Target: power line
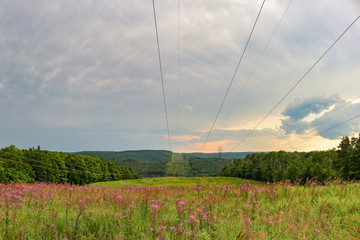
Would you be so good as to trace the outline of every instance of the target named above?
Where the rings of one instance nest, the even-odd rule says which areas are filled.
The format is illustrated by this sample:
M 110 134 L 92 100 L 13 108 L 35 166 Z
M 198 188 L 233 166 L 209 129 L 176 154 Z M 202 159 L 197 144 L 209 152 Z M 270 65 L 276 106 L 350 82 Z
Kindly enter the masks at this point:
M 357 66 L 360 62 L 360 61 L 357 61 L 357 62 L 346 69 L 342 72 L 336 77 L 329 82 L 327 82 L 325 87 L 322 90 L 322 92 L 325 92 L 336 80 L 341 79 L 341 78 L 344 74 L 348 72 Z M 349 86 L 353 85 L 353 83 L 351 83 L 351 84 L 347 86 L 344 88 L 345 89 Z M 342 90 L 344 89 L 341 90 L 340 89 L 340 93 Z
M 325 118 L 329 117 L 330 115 L 339 110 L 356 99 L 360 97 L 360 95 L 358 95 L 358 96 L 347 102 L 338 107 L 331 111 L 326 115 L 321 118 L 315 120 L 311 122 L 306 124 L 301 127 L 294 130 L 292 130 L 296 132 L 295 133 L 300 130 L 301 130 L 309 125 L 324 119 Z M 264 146 L 263 147 L 265 148 L 271 145 L 271 144 L 271 143 Z M 295 143 L 294 145 L 296 145 Z M 293 146 L 292 144 L 291 146 Z
M 262 4 L 259 11 L 254 24 L 251 31 L 244 48 L 239 61 L 233 75 L 229 85 L 226 92 L 219 109 L 217 113 L 213 123 L 209 131 L 205 141 L 201 150 L 202 152 L 209 138 L 214 127 L 218 117 L 220 113 L 224 103 L 226 99 L 230 89 L 234 80 L 239 67 L 241 63 L 245 52 L 254 30 L 265 2 L 265 0 L 263 0 Z
M 160 71 L 162 88 L 163 98 L 164 107 L 166 122 L 167 130 L 168 140 L 170 151 L 172 151 L 171 146 L 170 133 L 169 128 L 168 117 L 166 100 L 164 84 L 163 74 L 161 57 L 159 40 L 157 22 L 155 4 L 154 0 L 152 0 L 153 6 L 154 19 L 156 35 L 157 44 L 159 63 Z
M 356 115 L 352 117 L 351 118 L 339 123 L 324 130 L 320 132 L 319 130 L 320 135 L 321 134 L 323 134 L 331 130 L 351 121 L 356 118 L 360 117 L 360 114 Z M 301 141 L 291 145 L 288 147 L 292 147 L 301 143 L 309 139 L 310 137 L 307 138 Z M 315 135 L 314 133 L 312 136 Z
M 310 72 L 321 60 L 330 50 L 341 38 L 355 23 L 360 17 L 360 14 L 345 30 L 334 42 L 321 56 L 310 68 L 296 83 L 282 98 L 270 111 L 270 112 L 266 114 L 264 118 L 239 142 L 232 150 L 233 151 L 245 140 L 249 137 L 260 124 L 274 111 L 283 101 L 299 84 Z
M 353 99 L 348 101 L 337 108 L 333 110 L 323 117 L 325 118 L 342 108 L 353 101 L 360 97 L 360 95 L 356 96 L 358 97 L 353 98 Z M 301 127 L 295 130 L 294 131 L 296 132 L 303 129 L 307 126 L 313 123 L 317 122 L 322 118 L 318 118 L 320 119 L 317 119 L 312 122 L 308 123 Z
M 226 119 L 230 114 L 230 113 L 238 101 L 242 93 L 248 82 L 252 77 L 259 63 L 266 51 L 279 27 L 291 4 L 293 0 L 290 0 L 284 12 L 277 25 L 263 50 L 258 59 L 252 70 L 249 75 L 247 79 L 241 88 L 238 95 L 230 109 L 228 113 Z
M 180 109 L 180 0 L 178 0 L 178 7 L 177 5 L 178 11 L 178 30 L 177 34 L 178 40 L 177 38 L 178 43 L 177 56 L 177 73 L 178 81 L 177 104 L 177 134 L 179 134 L 179 127 Z

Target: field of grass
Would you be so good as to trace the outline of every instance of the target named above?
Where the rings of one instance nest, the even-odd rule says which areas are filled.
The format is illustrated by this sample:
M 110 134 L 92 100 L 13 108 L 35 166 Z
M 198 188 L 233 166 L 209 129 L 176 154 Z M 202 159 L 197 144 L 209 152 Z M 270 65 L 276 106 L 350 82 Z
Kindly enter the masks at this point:
M 101 182 L 93 183 L 92 185 L 106 186 L 111 187 L 128 186 L 149 187 L 194 187 L 198 184 L 203 185 L 214 185 L 215 183 L 220 185 L 240 185 L 244 184 L 248 182 L 253 185 L 260 185 L 265 184 L 262 182 L 232 177 L 159 177 L 155 178 L 145 178 L 141 179 L 125 180 L 105 182 Z
M 107 239 L 272 239 L 360 239 L 360 183 L 347 183 L 336 180 L 322 184 L 312 181 L 303 186 L 287 182 L 282 183 L 255 185 L 236 182 L 232 184 L 222 185 L 221 181 L 227 182 L 225 178 L 201 178 L 198 185 L 193 185 L 194 180 L 185 178 L 164 178 L 160 179 L 143 179 L 142 186 L 119 185 L 118 187 L 94 185 L 88 186 L 75 186 L 60 184 L 37 183 L 31 184 L 22 183 L 0 184 L 0 239 Z M 169 186 L 153 187 L 158 186 L 155 180 L 166 182 Z M 143 186 L 150 185 L 148 181 L 154 181 L 154 186 Z M 113 186 L 120 183 L 113 181 Z M 183 185 L 174 187 L 179 183 Z

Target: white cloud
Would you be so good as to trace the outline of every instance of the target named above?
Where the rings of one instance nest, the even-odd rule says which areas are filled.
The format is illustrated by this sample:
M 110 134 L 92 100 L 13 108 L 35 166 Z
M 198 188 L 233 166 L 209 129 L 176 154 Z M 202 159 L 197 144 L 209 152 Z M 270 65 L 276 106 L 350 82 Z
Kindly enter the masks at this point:
M 357 116 L 359 115 L 360 109 L 360 104 L 358 103 L 346 102 L 336 97 L 332 96 L 333 97 L 315 97 L 299 100 L 295 103 L 291 103 L 282 114 L 288 115 L 288 119 L 283 119 L 281 127 L 283 129 L 288 133 L 294 132 L 300 134 L 306 134 L 308 130 L 314 129 L 316 134 L 317 134 L 324 138 L 331 139 L 338 139 L 342 136 L 350 136 L 360 131 L 360 122 Z M 312 114 L 316 114 L 317 118 L 314 118 L 310 121 L 306 121 Z M 353 120 L 347 121 L 353 118 Z
M 202 138 L 200 136 L 192 135 L 184 135 L 180 136 L 173 136 L 170 138 L 174 140 L 188 142 L 194 140 L 198 140 Z
M 0 79 L 8 79 L 0 84 L 2 108 L 12 109 L 16 113 L 2 116 L 1 132 L 14 133 L 17 125 L 24 126 L 24 131 L 14 135 L 12 144 L 33 135 L 31 129 L 36 129 L 46 135 L 50 131 L 37 128 L 40 124 L 52 128 L 85 128 L 103 140 L 91 146 L 108 146 L 113 139 L 107 131 L 96 131 L 104 126 L 110 129 L 133 129 L 116 145 L 120 148 L 167 148 L 166 140 L 159 136 L 143 139 L 134 133 L 137 128 L 145 131 L 166 130 L 152 8 L 151 2 L 144 2 L 139 0 L 109 1 L 105 4 L 94 0 L 80 2 L 36 0 L 28 3 L 18 0 L 0 2 Z M 181 136 L 198 136 L 198 129 L 206 131 L 210 128 L 233 74 L 262 1 L 234 1 L 230 0 L 182 1 L 180 8 L 180 106 L 177 100 L 178 85 L 177 78 L 177 5 L 174 1 L 156 1 L 167 105 L 171 133 Z M 234 102 L 244 82 L 286 7 L 288 1 L 267 1 L 222 110 L 210 141 L 216 142 L 226 140 L 228 145 L 233 144 L 258 122 L 308 69 L 332 42 L 358 14 L 351 3 L 345 3 L 340 0 L 322 0 L 316 1 L 294 1 L 252 77 L 236 103 Z M 258 143 L 283 136 L 276 130 L 285 107 L 301 95 L 306 99 L 323 90 L 330 80 L 358 60 L 357 46 L 359 37 L 358 23 L 350 31 L 282 104 L 254 133 Z M 353 74 L 336 80 L 328 91 L 344 99 L 358 91 L 357 86 L 348 87 L 341 91 L 339 89 L 357 81 L 358 70 L 354 68 Z M 71 131 L 63 131 L 69 143 L 62 143 L 56 140 L 56 135 L 46 138 L 52 148 L 63 150 L 71 144 Z M 28 145 L 36 145 L 40 138 L 29 137 Z M 178 108 L 180 108 L 180 130 L 176 133 Z
M 190 105 L 184 105 L 180 104 L 179 106 L 182 111 L 188 112 L 192 112 L 193 111 L 193 107 Z
M 312 125 L 316 130 L 320 136 L 330 139 L 338 139 L 343 136 L 351 136 L 360 132 L 360 115 L 359 117 L 360 109 L 360 103 L 350 103 L 339 110 L 339 112 L 334 113 L 330 111 L 323 116 L 312 123 Z

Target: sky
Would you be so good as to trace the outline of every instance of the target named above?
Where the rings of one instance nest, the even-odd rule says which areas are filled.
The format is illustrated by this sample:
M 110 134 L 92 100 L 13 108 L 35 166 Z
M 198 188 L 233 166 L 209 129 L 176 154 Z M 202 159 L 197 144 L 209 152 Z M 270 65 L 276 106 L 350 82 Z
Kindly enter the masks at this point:
M 337 146 L 342 136 L 358 136 L 360 129 L 360 53 L 360 19 L 355 23 L 328 52 L 315 67 L 311 68 L 322 55 L 360 14 L 359 0 L 266 0 L 258 21 L 208 141 L 204 144 L 235 71 L 263 0 L 179 0 L 166 0 L 155 0 L 163 77 L 170 137 L 169 145 L 160 71 L 152 1 L 126 0 L 116 1 L 78 0 L 30 0 L 2 0 L 0 4 L 0 148 L 12 145 L 26 149 L 40 145 L 42 149 L 67 152 L 87 150 L 117 151 L 151 149 L 172 150 L 176 152 L 216 152 L 219 146 L 226 152 L 263 151 L 303 151 L 332 149 Z M 259 126 L 255 127 L 300 79 L 310 69 L 312 69 Z

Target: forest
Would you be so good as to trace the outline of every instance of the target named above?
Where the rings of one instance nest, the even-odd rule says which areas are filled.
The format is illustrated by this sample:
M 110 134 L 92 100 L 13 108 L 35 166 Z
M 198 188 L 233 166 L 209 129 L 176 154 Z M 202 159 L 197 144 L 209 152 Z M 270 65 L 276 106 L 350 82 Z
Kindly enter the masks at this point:
M 149 177 L 177 176 L 191 177 L 192 176 L 214 176 L 226 165 L 233 161 L 228 159 L 210 158 L 191 158 L 187 161 L 188 160 L 180 161 L 184 163 L 188 162 L 189 167 L 189 171 L 178 171 L 181 173 L 175 175 L 168 170 L 171 168 L 172 163 L 168 161 L 145 161 L 134 159 L 124 159 L 110 160 L 115 164 L 126 167 L 133 167 L 141 176 L 146 178 Z
M 74 154 L 90 156 L 94 157 L 98 157 L 105 160 L 110 161 L 115 161 L 119 159 L 134 159 L 142 161 L 170 161 L 172 157 L 172 153 L 171 151 L 163 150 L 136 150 L 134 151 L 118 151 L 120 152 L 112 151 L 87 151 L 75 152 Z
M 237 152 L 231 153 L 223 152 L 221 160 L 219 157 L 219 153 L 175 153 L 164 150 L 139 150 L 135 151 L 123 151 L 119 152 L 111 151 L 84 151 L 73 153 L 75 154 L 96 157 L 112 162 L 120 166 L 129 167 L 133 168 L 143 177 L 182 176 L 190 177 L 191 176 L 214 176 L 226 165 L 232 162 L 236 158 L 244 157 L 251 152 Z
M 51 152 L 33 148 L 26 150 L 19 149 L 12 145 L 11 146 L 0 149 L 0 183 L 19 182 L 36 182 L 67 183 L 82 185 L 95 182 L 104 181 L 108 181 L 139 178 L 138 173 L 132 168 L 126 168 L 98 158 L 87 156 L 58 152 Z
M 221 170 L 217 175 L 237 177 L 272 182 L 288 180 L 295 181 L 299 179 L 304 182 L 308 179 L 316 178 L 319 181 L 324 181 L 330 178 L 340 178 L 350 180 L 360 180 L 360 133 L 359 138 L 355 137 L 342 137 L 341 141 L 337 148 L 325 151 L 297 152 L 289 152 L 281 151 L 265 153 L 255 153 L 247 155 L 244 159 L 236 159 Z
M 67 182 L 81 185 L 96 182 L 139 178 L 144 177 L 179 176 L 222 176 L 237 177 L 262 181 L 276 182 L 287 180 L 295 181 L 299 179 L 304 182 L 308 179 L 315 178 L 319 181 L 324 181 L 330 178 L 339 178 L 353 180 L 360 180 L 360 135 L 357 137 L 343 137 L 337 148 L 324 151 L 298 152 L 288 152 L 282 151 L 263 153 L 248 153 L 245 158 L 239 158 L 234 160 L 215 158 L 201 158 L 197 157 L 186 159 L 182 155 L 172 153 L 168 151 L 150 151 L 132 152 L 120 153 L 124 156 L 140 156 L 140 159 L 123 158 L 106 161 L 98 157 L 67 153 L 46 151 L 33 148 L 26 150 L 19 149 L 12 145 L 0 150 L 0 182 L 5 183 L 12 182 L 40 182 L 63 183 Z M 177 156 L 182 159 L 177 160 L 171 159 L 169 153 Z M 187 168 L 186 172 L 175 168 Z M 146 158 L 147 153 L 151 156 Z
M 169 164 L 169 161 L 163 161 L 165 160 L 159 161 L 147 161 L 135 159 L 127 158 L 128 159 L 124 159 L 108 160 L 120 166 L 128 167 L 129 168 L 133 168 L 143 177 L 162 177 L 166 175 L 166 167 L 168 162 Z
M 223 159 L 212 157 L 214 158 L 193 158 L 189 159 L 189 164 L 191 168 L 192 175 L 195 176 L 211 176 L 216 175 L 217 172 L 221 169 L 228 164 L 232 162 L 232 160 L 227 159 Z
M 173 152 L 165 150 L 133 150 L 131 151 L 86 151 L 74 152 L 74 154 L 84 155 L 88 156 L 97 157 L 110 161 L 117 161 L 120 159 L 132 159 L 136 160 L 149 162 L 164 161 L 171 161 Z M 213 158 L 219 156 L 219 152 L 209 153 L 194 152 L 190 153 L 177 153 L 182 155 L 183 160 L 187 161 L 192 158 Z M 222 152 L 222 159 L 229 159 L 233 160 L 239 158 L 244 158 L 248 154 L 255 153 L 253 152 Z

